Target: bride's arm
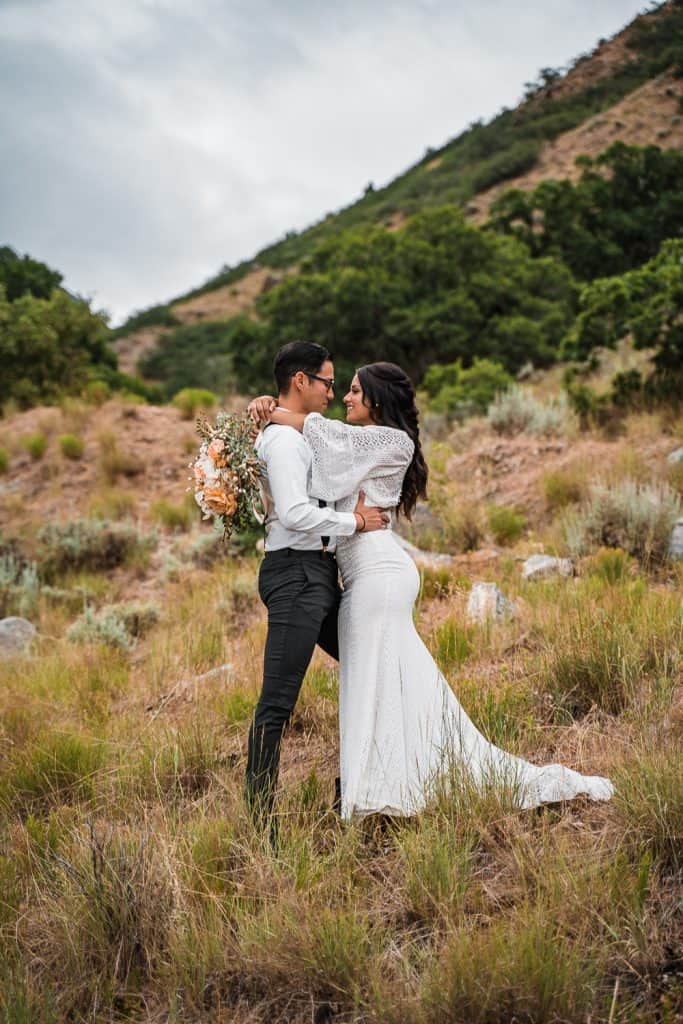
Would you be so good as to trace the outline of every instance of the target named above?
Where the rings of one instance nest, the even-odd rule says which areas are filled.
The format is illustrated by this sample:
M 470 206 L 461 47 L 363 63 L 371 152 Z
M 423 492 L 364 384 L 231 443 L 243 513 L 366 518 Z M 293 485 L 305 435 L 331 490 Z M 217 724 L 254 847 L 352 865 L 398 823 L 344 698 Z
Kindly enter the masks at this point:
M 329 501 L 346 497 L 358 491 L 366 480 L 390 476 L 406 469 L 411 460 L 414 448 L 413 443 L 403 431 L 381 426 L 357 426 L 326 418 L 317 413 L 309 413 L 304 419 L 303 434 L 312 452 L 312 488 L 315 495 Z
M 306 414 L 295 413 L 278 406 L 275 400 L 270 396 L 261 396 L 250 401 L 247 411 L 254 422 L 259 427 L 269 423 L 290 426 L 302 433 Z

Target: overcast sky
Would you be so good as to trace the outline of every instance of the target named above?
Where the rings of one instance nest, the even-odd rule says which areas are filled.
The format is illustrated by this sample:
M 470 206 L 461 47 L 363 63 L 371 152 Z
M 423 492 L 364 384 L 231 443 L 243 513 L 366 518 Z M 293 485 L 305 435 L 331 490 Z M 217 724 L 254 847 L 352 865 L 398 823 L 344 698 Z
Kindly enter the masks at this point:
M 530 0 L 522 4 L 479 0 L 179 0 L 0 0 L 0 242 L 48 263 L 64 273 L 66 286 L 108 311 L 117 323 L 129 313 L 195 288 L 225 264 L 235 264 L 292 229 L 300 229 L 358 197 L 369 180 L 380 186 L 474 121 L 516 103 L 541 66 L 560 66 L 627 24 L 645 5 L 627 0 Z

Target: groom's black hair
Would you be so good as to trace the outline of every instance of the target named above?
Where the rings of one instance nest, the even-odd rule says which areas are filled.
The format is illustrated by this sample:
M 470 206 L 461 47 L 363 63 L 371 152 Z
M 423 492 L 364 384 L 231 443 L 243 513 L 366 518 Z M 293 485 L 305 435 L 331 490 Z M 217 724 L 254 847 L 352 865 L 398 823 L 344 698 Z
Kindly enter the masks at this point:
M 278 391 L 284 394 L 289 390 L 291 378 L 299 371 L 309 374 L 317 374 L 325 361 L 333 359 L 330 353 L 326 348 L 316 343 L 301 341 L 293 341 L 282 346 L 276 355 L 273 369 Z

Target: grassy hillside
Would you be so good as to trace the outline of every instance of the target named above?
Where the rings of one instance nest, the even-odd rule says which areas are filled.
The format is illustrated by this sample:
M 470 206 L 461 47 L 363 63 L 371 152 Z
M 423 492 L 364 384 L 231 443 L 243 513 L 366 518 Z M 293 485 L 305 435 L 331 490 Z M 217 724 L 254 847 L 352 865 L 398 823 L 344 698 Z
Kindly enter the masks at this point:
M 533 812 L 517 811 L 511 791 L 474 792 L 457 770 L 418 821 L 341 826 L 330 811 L 337 757 L 337 677 L 333 663 L 316 655 L 284 744 L 278 855 L 253 830 L 244 812 L 242 790 L 248 722 L 258 693 L 265 620 L 256 589 L 257 558 L 252 547 L 223 551 L 186 501 L 187 461 L 195 443 L 193 427 L 176 410 L 113 400 L 98 408 L 77 403 L 15 414 L 0 423 L 0 447 L 7 453 L 0 560 L 0 614 L 25 614 L 39 629 L 29 653 L 0 659 L 0 1016 L 4 1021 L 49 1024 L 65 1021 L 288 1022 L 324 1021 L 411 1024 L 592 1021 L 596 1024 L 676 1024 L 681 1004 L 683 796 L 679 766 L 683 726 L 681 571 L 664 553 L 683 479 L 665 457 L 683 443 L 681 419 L 629 416 L 618 439 L 578 432 L 570 416 L 505 435 L 479 419 L 430 441 L 431 501 L 416 519 L 411 538 L 424 547 L 438 545 L 452 561 L 424 573 L 416 625 L 468 713 L 492 741 L 526 757 L 612 777 L 618 794 L 607 806 L 578 801 Z M 469 589 L 478 580 L 495 581 L 517 605 L 514 619 L 483 625 L 467 621 Z M 522 580 L 520 559 L 539 550 L 575 557 L 576 578 L 529 582 Z M 555 394 L 552 375 L 537 385 L 537 399 Z M 82 441 L 81 454 L 59 442 L 66 433 Z M 40 432 L 46 438 L 42 453 L 29 441 Z M 596 465 L 607 490 L 594 491 Z

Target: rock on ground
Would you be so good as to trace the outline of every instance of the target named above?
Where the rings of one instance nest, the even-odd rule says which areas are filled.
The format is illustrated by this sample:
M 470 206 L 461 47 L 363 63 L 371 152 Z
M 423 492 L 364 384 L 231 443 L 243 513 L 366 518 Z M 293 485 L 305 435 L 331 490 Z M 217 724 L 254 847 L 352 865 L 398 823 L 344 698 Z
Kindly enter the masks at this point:
M 20 617 L 12 616 L 0 620 L 0 653 L 9 654 L 20 652 L 26 649 L 37 634 L 35 626 L 27 620 Z
M 534 579 L 561 576 L 568 577 L 574 575 L 574 565 L 571 559 L 560 558 L 543 554 L 535 554 L 526 559 L 522 568 L 522 575 L 524 579 Z
M 418 563 L 429 568 L 437 568 L 451 565 L 453 561 L 452 556 L 447 554 L 421 550 L 412 544 L 395 531 L 394 538 L 403 549 Z
M 498 621 L 508 617 L 512 617 L 515 613 L 515 606 L 511 600 L 505 596 L 495 583 L 489 582 L 478 582 L 473 585 L 468 599 L 467 610 L 467 618 L 473 622 L 485 622 L 491 619 Z
M 667 457 L 667 463 L 670 465 L 675 465 L 683 462 L 683 447 L 681 447 L 670 453 Z
M 683 558 L 683 518 L 679 518 L 673 528 L 669 546 L 669 554 L 671 558 L 676 559 Z

